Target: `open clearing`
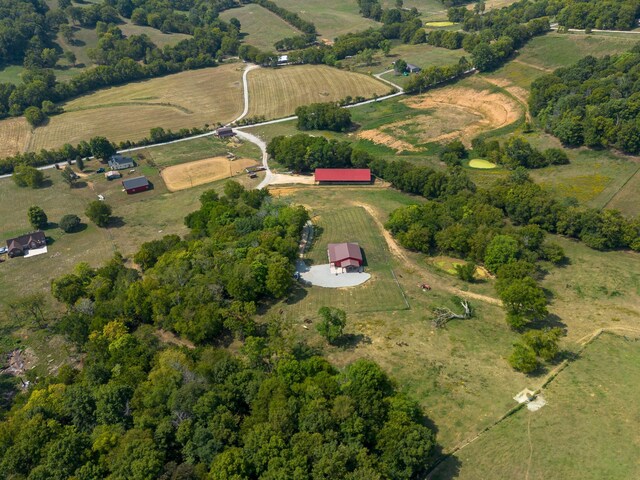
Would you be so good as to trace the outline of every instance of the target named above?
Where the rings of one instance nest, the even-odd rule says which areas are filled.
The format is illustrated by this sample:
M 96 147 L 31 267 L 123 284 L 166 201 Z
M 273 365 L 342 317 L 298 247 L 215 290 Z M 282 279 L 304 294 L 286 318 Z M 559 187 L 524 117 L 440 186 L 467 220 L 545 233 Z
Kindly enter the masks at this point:
M 616 209 L 629 216 L 636 216 L 640 215 L 640 202 L 638 201 L 640 193 L 640 165 L 637 171 L 606 205 L 607 208 Z
M 258 163 L 254 160 L 246 158 L 241 158 L 231 161 L 225 157 L 214 157 L 206 159 L 181 164 L 168 167 L 161 171 L 161 175 L 169 191 L 173 192 L 185 189 L 223 179 L 228 178 L 241 172 L 247 167 L 252 166 Z
M 270 119 L 292 115 L 297 107 L 311 103 L 336 101 L 349 96 L 353 97 L 360 96 L 370 99 L 376 95 L 381 96 L 389 92 L 390 87 L 374 78 L 360 74 L 348 72 L 321 65 L 306 65 L 273 69 L 261 68 L 253 70 L 248 74 L 249 84 L 249 102 L 250 106 L 248 116 L 264 116 Z
M 482 88 L 483 83 L 468 79 L 465 83 L 432 90 L 425 94 L 412 97 L 402 101 L 409 108 L 426 111 L 424 115 L 414 116 L 409 119 L 385 124 L 375 129 L 359 132 L 358 137 L 393 149 L 400 153 L 406 151 L 416 151 L 418 147 L 435 142 L 439 143 L 459 139 L 469 146 L 471 139 L 480 133 L 508 126 L 521 118 L 523 110 L 517 101 L 503 93 L 486 87 Z
M 113 141 L 137 140 L 148 136 L 150 129 L 157 126 L 175 130 L 231 121 L 241 113 L 243 104 L 241 79 L 243 64 L 231 64 L 212 68 L 184 72 L 168 76 L 105 89 L 64 103 L 65 113 L 50 118 L 48 124 L 38 128 L 30 135 L 28 149 L 56 148 L 65 143 L 76 144 L 97 135 L 105 136 Z M 8 137 L 7 130 L 15 128 L 15 119 L 0 121 L 0 138 Z
M 637 432 L 637 420 L 640 415 L 640 405 L 637 401 L 637 386 L 640 381 L 640 341 L 604 333 L 587 347 L 580 358 L 566 368 L 543 392 L 547 404 L 538 411 L 532 412 L 523 408 L 459 452 L 440 467 L 432 479 L 450 479 L 509 478 L 585 480 L 640 478 L 640 469 L 637 453 L 640 448 L 640 438 Z
M 483 159 L 473 159 L 469 161 L 469 165 L 471 168 L 482 169 L 493 169 L 497 167 L 497 165 L 487 160 Z
M 430 22 L 426 22 L 424 25 L 427 27 L 437 28 L 448 27 L 456 25 L 454 22 L 448 21 L 432 21 Z
M 147 26 L 133 24 L 130 19 L 124 19 L 124 23 L 117 26 L 119 27 L 126 36 L 135 35 L 140 35 L 144 34 L 148 36 L 154 44 L 161 48 L 167 45 L 172 45 L 186 39 L 192 38 L 191 35 L 179 33 L 165 33 L 155 28 Z
M 348 33 L 361 31 L 371 27 L 379 27 L 381 24 L 373 20 L 362 17 L 359 12 L 357 2 L 338 0 L 326 0 L 322 1 L 314 0 L 278 0 L 277 5 L 290 11 L 296 13 L 303 19 L 314 23 L 322 39 L 332 41 L 338 36 Z
M 232 18 L 237 18 L 241 24 L 241 33 L 247 35 L 241 40 L 245 43 L 256 47 L 262 50 L 272 51 L 274 48 L 274 43 L 286 37 L 301 35 L 301 32 L 287 23 L 275 14 L 257 4 L 250 4 L 237 8 L 226 10 L 220 14 L 220 18 L 225 21 L 229 21 Z

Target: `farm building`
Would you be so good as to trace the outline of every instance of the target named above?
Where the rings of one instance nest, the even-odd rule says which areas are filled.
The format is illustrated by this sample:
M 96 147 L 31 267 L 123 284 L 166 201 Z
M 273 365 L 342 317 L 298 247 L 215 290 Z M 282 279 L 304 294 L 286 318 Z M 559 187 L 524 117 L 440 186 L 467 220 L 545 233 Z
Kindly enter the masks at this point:
M 319 168 L 315 170 L 315 181 L 319 184 L 368 184 L 372 182 L 372 177 L 370 169 L 350 169 L 328 168 Z
M 220 138 L 226 138 L 235 136 L 236 134 L 231 127 L 221 127 L 216 130 L 216 135 Z
M 413 64 L 408 63 L 406 69 L 409 73 L 419 73 L 421 70 L 421 68 Z
M 363 258 L 361 250 L 358 243 L 338 243 L 336 244 L 328 244 L 328 254 L 331 273 L 335 274 L 353 272 L 361 272 L 363 265 Z
M 36 231 L 31 233 L 7 240 L 6 242 L 7 246 L 7 252 L 10 258 L 24 255 L 30 250 L 41 248 L 46 246 L 46 238 L 44 232 L 40 231 Z
M 112 180 L 117 179 L 122 177 L 121 173 L 118 171 L 113 170 L 105 173 L 105 176 L 107 180 Z
M 148 190 L 150 189 L 150 184 L 146 177 L 142 176 L 131 178 L 122 181 L 122 184 L 127 194 L 132 194 Z
M 110 157 L 108 164 L 112 171 L 113 170 L 121 170 L 129 168 L 134 168 L 135 164 L 132 158 L 117 154 Z
M 277 61 L 278 65 L 283 65 L 288 63 L 289 62 L 289 58 L 288 55 L 280 55 L 279 57 L 278 55 Z

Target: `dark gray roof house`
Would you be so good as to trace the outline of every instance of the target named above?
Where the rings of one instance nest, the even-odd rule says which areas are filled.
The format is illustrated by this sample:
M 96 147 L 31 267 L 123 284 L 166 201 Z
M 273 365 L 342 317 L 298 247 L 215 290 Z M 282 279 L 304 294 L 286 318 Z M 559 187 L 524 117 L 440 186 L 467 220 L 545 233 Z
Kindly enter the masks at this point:
M 122 181 L 122 184 L 127 193 L 127 194 L 131 194 L 151 189 L 150 188 L 150 184 L 146 177 L 142 176 L 126 179 Z
M 119 154 L 111 156 L 108 162 L 109 167 L 113 170 L 121 170 L 129 168 L 134 168 L 135 164 L 133 159 Z
M 413 64 L 408 63 L 406 68 L 409 73 L 417 73 L 421 71 L 421 68 Z
M 6 241 L 8 254 L 10 258 L 23 255 L 30 249 L 40 248 L 46 246 L 46 238 L 44 232 L 40 231 L 36 231 L 31 233 L 14 238 L 9 239 Z

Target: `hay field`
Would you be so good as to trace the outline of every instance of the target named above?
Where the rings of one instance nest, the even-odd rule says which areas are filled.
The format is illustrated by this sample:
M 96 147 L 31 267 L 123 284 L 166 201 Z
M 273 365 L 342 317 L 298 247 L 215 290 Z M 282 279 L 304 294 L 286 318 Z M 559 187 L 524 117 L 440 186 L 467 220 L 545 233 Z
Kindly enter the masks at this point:
M 245 43 L 256 47 L 260 49 L 270 51 L 274 49 L 274 43 L 286 37 L 296 36 L 302 33 L 270 11 L 256 4 L 248 4 L 238 8 L 226 10 L 220 14 L 220 18 L 225 21 L 229 21 L 232 18 L 237 18 L 241 24 L 241 34 L 246 34 L 242 40 Z
M 28 142 L 31 136 L 31 128 L 23 116 L 19 118 L 13 118 L 2 120 L 0 123 L 0 157 L 6 157 L 25 150 L 28 146 Z
M 390 87 L 369 76 L 344 71 L 321 65 L 307 65 L 303 66 L 294 66 L 277 69 L 255 69 L 248 74 L 249 86 L 249 117 L 259 115 L 268 118 L 278 118 L 293 114 L 297 107 L 303 105 L 311 103 L 336 101 L 347 96 L 371 98 L 376 94 L 381 96 L 389 92 Z
M 638 201 L 638 198 L 640 194 L 640 167 L 636 172 L 624 185 L 606 205 L 608 208 L 620 210 L 624 214 L 630 216 L 636 216 L 640 215 L 640 205 Z
M 172 166 L 166 168 L 161 171 L 161 175 L 169 191 L 173 192 L 190 188 L 226 178 L 228 178 L 241 172 L 247 167 L 258 164 L 254 159 L 242 158 L 231 161 L 225 157 L 213 157 L 210 158 Z
M 373 20 L 362 17 L 359 12 L 357 2 L 353 1 L 335 0 L 326 0 L 322 1 L 314 0 L 278 0 L 277 5 L 288 10 L 296 13 L 303 19 L 314 23 L 321 37 L 327 40 L 334 40 L 337 36 L 352 32 L 356 32 L 364 30 L 371 27 L 378 28 L 381 24 Z
M 241 113 L 243 104 L 241 78 L 243 66 L 232 64 L 213 68 L 190 71 L 102 90 L 64 103 L 65 113 L 50 118 L 48 124 L 35 130 L 30 139 L 29 149 L 56 148 L 65 143 L 76 144 L 97 135 L 105 136 L 115 142 L 141 139 L 148 135 L 151 128 L 159 126 L 175 130 L 231 121 Z M 14 120 L 2 120 L 0 124 L 0 138 L 10 136 L 6 132 L 15 130 Z

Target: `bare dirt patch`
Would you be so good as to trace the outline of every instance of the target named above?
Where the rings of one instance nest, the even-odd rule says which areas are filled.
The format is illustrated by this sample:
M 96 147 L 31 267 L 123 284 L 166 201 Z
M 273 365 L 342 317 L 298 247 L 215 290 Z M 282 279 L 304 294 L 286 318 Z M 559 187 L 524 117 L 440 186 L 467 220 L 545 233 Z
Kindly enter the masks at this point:
M 480 132 L 500 128 L 510 124 L 518 120 L 522 114 L 522 108 L 517 101 L 502 93 L 485 90 L 477 90 L 469 87 L 459 86 L 453 86 L 435 90 L 420 96 L 413 97 L 404 101 L 409 107 L 423 109 L 449 109 L 453 107 L 460 109 L 474 115 L 478 115 L 480 119 L 456 131 L 437 136 L 429 141 L 438 142 L 460 139 L 467 144 Z
M 23 349 L 17 349 L 11 352 L 7 356 L 7 367 L 2 369 L 1 373 L 17 377 L 22 377 L 27 371 L 32 369 L 37 363 L 38 359 L 34 352 L 29 348 Z
M 412 152 L 419 151 L 419 149 L 407 142 L 377 129 L 365 130 L 358 133 L 357 137 L 361 139 L 368 140 L 376 144 L 386 146 L 395 150 L 399 154 L 405 151 L 410 151 Z
M 241 172 L 246 168 L 257 164 L 255 160 L 246 158 L 242 158 L 231 161 L 225 157 L 213 157 L 210 158 L 182 164 L 169 167 L 162 170 L 161 175 L 169 191 L 173 192 L 208 183 L 233 176 Z

